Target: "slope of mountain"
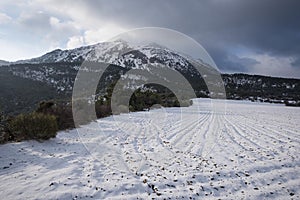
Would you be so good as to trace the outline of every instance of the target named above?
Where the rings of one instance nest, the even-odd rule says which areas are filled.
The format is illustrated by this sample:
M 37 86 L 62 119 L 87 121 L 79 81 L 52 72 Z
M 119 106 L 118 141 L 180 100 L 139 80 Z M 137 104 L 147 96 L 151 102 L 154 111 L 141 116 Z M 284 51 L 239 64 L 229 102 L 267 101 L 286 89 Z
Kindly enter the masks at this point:
M 32 99 L 31 102 L 27 102 L 23 107 L 31 108 L 41 99 L 59 98 L 71 95 L 76 75 L 81 66 L 84 61 L 99 62 L 108 63 L 109 66 L 99 84 L 99 91 L 104 92 L 106 87 L 112 82 L 124 77 L 124 74 L 131 69 L 139 69 L 151 72 L 149 68 L 149 64 L 161 64 L 169 69 L 178 71 L 189 81 L 195 92 L 198 97 L 208 97 L 209 93 L 203 77 L 215 72 L 214 68 L 207 67 L 201 60 L 197 61 L 202 70 L 202 76 L 191 63 L 191 59 L 167 48 L 156 44 L 150 44 L 142 46 L 135 46 L 129 45 L 125 40 L 119 40 L 112 42 L 108 42 L 67 50 L 62 50 L 58 49 L 36 58 L 14 62 L 7 67 L 1 67 L 2 78 L 0 89 L 4 95 L 1 95 L 0 104 L 4 107 L 9 107 L 10 109 L 4 108 L 5 111 L 19 109 L 15 105 L 23 101 L 23 99 Z M 228 99 L 246 99 L 267 101 L 268 100 L 300 100 L 300 80 L 241 74 L 223 74 L 222 77 L 226 90 Z M 37 92 L 30 89 L 37 87 L 37 85 L 41 85 L 42 91 Z M 136 85 L 139 80 L 135 76 L 131 82 Z M 7 95 L 10 91 L 14 91 L 15 96 L 20 95 L 20 98 L 15 98 L 12 94 Z M 26 81 L 26 87 L 19 87 L 23 85 L 23 81 Z M 27 94 L 23 94 L 24 90 L 30 90 Z M 29 97 L 27 95 L 32 93 L 36 94 Z M 10 83 L 6 85 L 2 83 Z M 151 74 L 154 76 L 158 74 Z
M 166 48 L 153 43 L 143 46 L 133 46 L 129 44 L 123 40 L 115 40 L 117 41 L 100 43 L 94 45 L 86 46 L 69 50 L 63 50 L 57 49 L 39 57 L 26 60 L 20 60 L 11 64 L 35 64 L 58 63 L 81 63 L 84 61 L 103 62 L 120 66 L 128 69 L 135 68 L 146 68 L 147 64 L 156 63 L 160 63 L 166 65 L 171 68 L 178 70 L 191 70 L 191 65 L 188 61 L 189 58 L 184 57 L 180 54 L 170 50 Z
M 281 103 L 285 100 L 300 100 L 300 81 L 299 79 L 271 77 L 267 76 L 254 75 L 242 74 L 223 74 L 222 76 L 226 89 L 227 94 L 227 98 L 234 99 L 245 99 L 265 101 L 271 101 Z
M 199 85 L 205 86 L 199 73 L 189 61 L 188 59 L 175 52 L 163 47 L 154 44 L 138 47 L 130 46 L 127 42 L 120 40 L 112 42 L 100 43 L 95 45 L 87 46 L 65 51 L 59 50 L 55 50 L 40 57 L 27 60 L 18 61 L 10 65 L 9 70 L 13 75 L 38 81 L 44 82 L 60 91 L 67 92 L 71 92 L 74 82 L 76 74 L 80 67 L 83 61 L 102 62 L 110 64 L 108 71 L 115 72 L 107 74 L 107 77 L 114 80 L 118 78 L 127 71 L 131 69 L 137 69 L 146 70 L 150 72 L 149 68 L 149 64 L 161 64 L 173 70 L 177 70 L 185 76 L 186 78 L 202 84 Z M 209 72 L 211 69 L 202 64 L 203 70 Z
M 10 62 L 4 60 L 0 60 L 0 66 L 5 66 L 10 64 Z
M 25 112 L 32 111 L 40 101 L 47 99 L 61 99 L 65 97 L 64 94 L 58 93 L 56 89 L 43 82 L 35 81 L 31 79 L 24 78 L 14 75 L 5 68 L 0 66 L 0 111 L 4 111 L 5 113 L 16 114 Z
M 116 55 L 114 53 L 122 51 L 130 50 L 130 48 L 126 42 L 122 40 L 118 40 L 113 42 L 106 42 L 95 44 L 96 45 L 85 46 L 73 49 L 67 50 L 56 49 L 39 57 L 25 60 L 21 60 L 14 63 L 15 64 L 25 63 L 30 64 L 53 63 L 64 62 L 69 63 L 78 62 L 82 62 L 85 60 L 99 62 L 108 62 L 110 63 L 114 61 Z M 108 54 L 110 57 L 108 58 Z

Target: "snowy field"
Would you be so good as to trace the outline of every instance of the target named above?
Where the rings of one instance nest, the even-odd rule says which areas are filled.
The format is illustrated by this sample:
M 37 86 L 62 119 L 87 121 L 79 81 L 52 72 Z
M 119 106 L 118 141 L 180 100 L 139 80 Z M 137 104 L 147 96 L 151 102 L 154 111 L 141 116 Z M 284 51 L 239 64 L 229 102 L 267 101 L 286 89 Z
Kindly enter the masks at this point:
M 253 103 L 242 101 L 226 101 L 226 111 L 212 111 L 212 105 L 223 105 L 225 101 L 213 101 L 206 99 L 195 99 L 192 107 L 184 108 L 168 108 L 120 115 L 101 119 L 96 123 L 74 130 L 59 133 L 57 138 L 41 143 L 32 141 L 0 145 L 0 199 L 138 199 L 197 199 L 201 198 L 214 199 L 300 199 L 300 108 L 261 103 Z

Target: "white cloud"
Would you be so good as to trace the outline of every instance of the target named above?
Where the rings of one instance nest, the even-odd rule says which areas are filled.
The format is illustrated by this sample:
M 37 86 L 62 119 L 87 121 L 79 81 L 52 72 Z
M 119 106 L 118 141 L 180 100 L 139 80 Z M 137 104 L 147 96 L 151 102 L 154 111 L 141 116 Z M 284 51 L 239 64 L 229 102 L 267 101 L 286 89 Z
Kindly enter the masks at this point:
M 75 34 L 78 34 L 80 30 L 79 30 L 74 26 L 73 22 L 69 21 L 62 21 L 59 19 L 55 17 L 51 16 L 50 18 L 49 16 L 49 21 L 50 27 L 51 25 L 48 35 L 47 33 L 47 38 L 58 41 L 63 40 L 67 40 L 67 38 Z
M 6 40 L 8 44 L 15 42 L 15 51 L 11 49 L 10 53 L 5 52 L 6 56 L 1 58 L 18 59 L 24 55 L 19 50 L 22 49 L 26 54 L 32 52 L 32 57 L 36 52 L 45 53 L 44 50 L 53 50 L 53 48 L 73 48 L 105 41 L 129 29 L 144 26 L 165 26 L 183 31 L 194 37 L 208 41 L 206 45 L 210 46 L 216 43 L 220 44 L 221 39 L 216 42 L 214 36 L 210 37 L 210 34 L 219 36 L 227 41 L 226 34 L 223 36 L 213 28 L 205 26 L 206 22 L 210 25 L 210 21 L 203 17 L 205 23 L 202 30 L 201 22 L 198 28 L 195 29 L 195 22 L 186 23 L 185 15 L 187 11 L 189 17 L 191 12 L 184 8 L 173 6 L 169 3 L 163 4 L 158 8 L 156 3 L 140 3 L 134 1 L 123 3 L 124 2 L 88 1 L 80 0 L 76 1 L 68 0 L 17 0 L 15 1 L 3 0 L 0 3 L 1 10 L 6 13 L 0 13 L 0 24 L 9 23 L 9 29 L 1 31 L 0 35 L 0 39 Z M 278 57 L 270 56 L 269 50 L 264 54 L 260 55 L 253 53 L 253 51 L 248 52 L 236 59 L 242 64 L 246 62 L 247 66 L 252 73 L 266 74 L 267 75 L 300 77 L 300 72 L 299 68 L 291 66 L 291 62 L 296 62 L 288 57 Z M 164 12 L 166 7 L 183 10 L 182 17 L 176 17 L 179 12 L 173 12 L 168 15 Z M 230 36 L 228 42 L 224 42 L 224 53 L 221 52 L 219 56 L 225 55 L 230 40 Z M 21 46 L 27 44 L 37 49 L 31 50 L 30 48 L 18 48 L 17 44 Z M 176 45 L 181 44 L 179 40 L 174 39 Z M 222 30 L 219 23 L 216 23 L 218 30 Z M 260 63 L 253 63 L 249 58 L 255 60 Z M 203 36 L 197 36 L 204 33 L 208 34 Z M 197 9 L 194 9 L 199 13 L 203 13 Z M 205 11 L 204 14 L 198 16 L 206 16 Z M 226 31 L 231 29 L 226 27 Z M 165 38 L 161 36 L 157 38 Z M 208 37 L 205 40 L 204 36 Z
M 75 24 L 71 21 L 66 19 L 62 20 L 55 16 L 50 13 L 43 11 L 37 11 L 33 12 L 30 10 L 26 10 L 20 14 L 18 20 L 18 24 L 22 29 L 22 31 L 31 33 L 31 38 L 37 42 L 37 43 L 41 44 L 41 42 L 48 45 L 48 50 L 52 50 L 55 48 L 65 48 L 69 37 L 76 35 L 80 33 L 80 31 Z
M 18 41 L 9 41 L 0 39 L 0 47 L 5 47 L 5 51 L 1 51 L 0 60 L 15 61 L 23 59 L 26 59 L 35 57 L 40 56 L 48 51 L 46 47 L 33 45 L 29 43 L 22 43 Z
M 58 26 L 59 26 L 60 20 L 58 18 L 54 17 L 50 17 L 49 21 L 51 26 L 55 27 Z
M 96 43 L 105 41 L 116 35 L 121 33 L 127 30 L 122 26 L 111 22 L 100 17 L 95 16 L 95 11 L 91 12 L 86 3 L 80 1 L 76 2 L 70 2 L 66 3 L 67 1 L 62 2 L 60 1 L 44 1 L 34 0 L 39 7 L 34 8 L 35 12 L 33 12 L 29 9 L 26 13 L 22 13 L 19 19 L 20 24 L 27 27 L 29 29 L 33 29 L 34 35 L 38 32 L 44 38 L 43 41 L 46 42 L 48 41 L 50 49 L 54 47 L 65 48 L 73 48 L 85 45 L 95 44 Z M 39 12 L 35 11 L 39 8 Z
M 4 13 L 0 13 L 0 24 L 4 24 L 8 23 L 13 19 L 11 17 Z
M 258 63 L 252 66 L 251 72 L 254 74 L 258 74 L 275 76 L 280 77 L 292 77 L 299 78 L 300 76 L 300 70 L 292 66 L 292 64 L 291 63 L 295 60 L 291 57 L 287 57 L 273 56 L 266 54 L 257 54 L 253 55 L 247 56 L 258 61 Z
M 14 21 L 11 28 L 15 35 L 19 35 L 17 39 L 19 43 L 26 43 L 33 44 L 38 48 L 52 50 L 55 48 L 59 48 L 63 49 L 68 48 L 74 48 L 79 46 L 92 44 L 104 41 L 119 33 L 125 31 L 124 27 L 106 18 L 100 17 L 99 10 L 90 8 L 89 4 L 84 1 L 75 1 L 41 0 L 20 1 L 19 3 L 7 1 L 4 5 L 8 7 L 14 6 L 15 10 L 5 14 L 0 13 L 0 24 L 12 20 Z M 19 56 L 13 51 L 11 53 L 17 60 Z M 12 19 L 6 15 L 9 14 L 15 17 Z M 3 32 L 2 35 L 7 34 L 7 32 Z
M 71 49 L 79 47 L 85 45 L 84 38 L 83 36 L 73 36 L 71 37 L 70 37 L 67 43 L 67 49 Z
M 84 45 L 88 45 L 95 44 L 97 43 L 106 41 L 119 34 L 127 30 L 125 29 L 113 24 L 108 24 L 110 25 L 106 25 L 98 29 L 94 30 L 87 30 L 81 35 L 76 35 L 68 38 L 67 47 L 69 49 L 79 47 Z
M 34 4 L 40 5 L 43 9 L 48 11 L 49 12 L 55 13 L 58 15 L 65 16 L 74 22 L 78 27 L 79 28 L 87 30 L 90 29 L 94 29 L 98 27 L 104 22 L 102 17 L 101 19 L 98 15 L 99 10 L 95 9 L 91 10 L 88 6 L 89 4 L 94 2 L 77 1 L 67 0 L 63 1 L 59 0 L 34 0 L 32 1 L 36 3 Z
M 119 34 L 127 30 L 119 26 L 112 24 L 107 24 L 109 25 L 105 25 L 100 28 L 96 30 L 89 30 L 85 31 L 84 36 L 85 40 L 87 44 L 92 44 L 106 41 Z

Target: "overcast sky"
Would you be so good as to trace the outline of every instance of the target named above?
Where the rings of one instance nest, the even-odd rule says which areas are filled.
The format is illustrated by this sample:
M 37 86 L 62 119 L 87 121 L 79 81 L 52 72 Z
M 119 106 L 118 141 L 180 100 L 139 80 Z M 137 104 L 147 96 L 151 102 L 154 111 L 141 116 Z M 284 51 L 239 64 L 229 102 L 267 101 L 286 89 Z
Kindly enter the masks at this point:
M 285 77 L 300 77 L 300 1 L 294 0 L 250 0 L 246 1 L 234 0 L 118 0 L 87 1 L 81 0 L 76 1 L 72 0 L 0 0 L 0 59 L 11 61 L 39 56 L 49 51 L 57 48 L 66 49 L 104 41 L 119 33 L 135 28 L 155 26 L 169 28 L 183 33 L 195 39 L 205 48 L 214 60 L 220 70 L 224 72 L 244 72 L 254 74 L 260 74 Z

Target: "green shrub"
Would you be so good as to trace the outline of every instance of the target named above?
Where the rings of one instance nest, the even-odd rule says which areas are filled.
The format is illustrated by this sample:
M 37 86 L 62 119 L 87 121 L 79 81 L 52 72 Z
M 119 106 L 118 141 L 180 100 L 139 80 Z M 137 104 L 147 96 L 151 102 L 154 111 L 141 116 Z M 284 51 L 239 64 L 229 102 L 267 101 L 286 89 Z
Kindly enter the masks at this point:
M 102 104 L 101 103 L 103 102 L 99 102 L 97 101 L 95 105 L 95 109 L 97 118 L 100 118 L 109 116 L 113 113 L 112 112 L 110 105 Z
M 6 143 L 7 142 L 13 139 L 9 131 L 7 123 L 8 119 L 7 115 L 6 117 L 0 110 L 0 144 Z
M 65 101 L 59 101 L 61 102 L 55 101 L 41 101 L 36 111 L 37 113 L 41 113 L 47 115 L 52 115 L 56 117 L 58 128 L 60 130 L 64 130 L 68 129 L 73 128 L 75 127 L 73 117 L 71 102 Z
M 56 117 L 52 115 L 46 115 L 41 113 L 33 112 L 34 113 L 26 114 L 21 114 L 14 118 L 10 123 L 10 127 L 12 134 L 14 134 L 16 140 L 19 141 L 26 139 L 30 139 L 45 140 L 55 137 L 57 133 L 58 129 L 57 120 L 56 122 Z

